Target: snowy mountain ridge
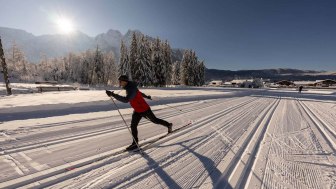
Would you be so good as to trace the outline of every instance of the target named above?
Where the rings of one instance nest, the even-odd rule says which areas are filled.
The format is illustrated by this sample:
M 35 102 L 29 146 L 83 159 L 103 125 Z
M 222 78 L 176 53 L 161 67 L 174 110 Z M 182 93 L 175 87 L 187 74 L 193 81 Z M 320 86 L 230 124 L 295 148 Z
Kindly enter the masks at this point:
M 89 49 L 95 49 L 98 45 L 102 50 L 106 52 L 113 51 L 116 55 L 119 59 L 120 43 L 123 39 L 128 46 L 131 41 L 132 33 L 134 32 L 138 35 L 142 34 L 142 32 L 137 30 L 128 30 L 124 36 L 120 31 L 111 29 L 94 37 L 91 37 L 84 33 L 77 31 L 70 35 L 65 35 L 57 34 L 36 36 L 23 30 L 3 27 L 0 27 L 0 36 L 2 40 L 3 46 L 7 53 L 12 47 L 14 41 L 25 54 L 27 58 L 30 62 L 38 63 L 42 56 L 46 56 L 47 58 L 58 57 L 63 56 L 70 52 L 76 53 L 85 51 Z M 179 49 L 173 49 L 173 61 L 182 59 L 183 50 Z M 151 36 L 150 39 L 155 40 Z

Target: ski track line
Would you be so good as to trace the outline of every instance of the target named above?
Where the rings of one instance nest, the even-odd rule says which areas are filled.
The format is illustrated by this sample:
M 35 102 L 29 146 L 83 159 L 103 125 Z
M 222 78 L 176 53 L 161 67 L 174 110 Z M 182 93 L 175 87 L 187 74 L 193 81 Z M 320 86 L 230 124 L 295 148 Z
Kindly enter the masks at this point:
M 36 125 L 29 126 L 25 126 L 33 129 L 42 129 L 46 128 L 46 129 L 50 127 L 58 127 L 63 126 L 68 127 L 66 126 L 72 123 L 71 121 L 64 121 L 66 122 L 48 123 L 50 124 L 35 126 Z M 102 117 L 95 118 L 76 120 L 75 123 L 80 123 L 89 122 L 98 121 L 96 120 L 112 119 L 110 118 L 114 116 L 106 116 Z M 174 105 L 171 107 L 177 108 L 181 106 L 185 106 L 192 105 L 195 103 L 199 103 L 203 101 L 201 100 L 197 101 L 193 101 L 180 105 Z M 217 100 L 218 99 L 208 99 L 209 102 Z M 160 111 L 165 109 L 161 108 L 159 109 L 155 109 L 155 111 Z M 115 115 L 114 117 L 119 117 L 119 115 Z M 122 123 L 122 120 L 119 121 Z M 203 100 L 206 101 L 208 100 Z
M 237 128 L 242 125 L 250 125 L 246 123 L 251 123 L 251 121 L 250 119 L 254 117 L 250 116 L 244 116 L 244 114 L 246 114 L 241 112 L 236 115 L 240 115 L 241 119 L 242 118 L 244 119 L 234 120 L 236 121 L 235 123 L 231 125 L 229 124 L 225 124 L 226 122 L 223 123 L 228 126 L 226 127 L 224 127 L 222 131 L 225 132 L 225 130 L 227 130 L 231 128 Z M 210 177 L 211 179 L 211 174 L 217 174 L 216 171 L 214 172 L 216 173 L 208 173 L 208 177 L 205 177 L 203 174 L 203 179 L 201 179 L 199 178 L 196 183 L 192 183 L 192 181 L 189 186 L 186 186 L 186 188 L 196 187 L 198 188 L 202 186 L 203 187 L 205 187 L 205 184 L 208 184 L 204 181 L 209 180 Z M 218 153 L 223 153 L 222 156 L 218 156 L 214 158 L 215 165 L 217 166 L 222 160 L 226 155 L 228 150 L 233 146 L 231 145 L 239 139 L 239 137 L 236 137 L 231 143 L 231 144 L 226 146 L 225 148 L 226 149 L 221 151 Z M 262 112 L 263 108 L 262 106 L 258 106 L 256 107 L 261 109 L 252 109 L 254 110 L 253 113 Z M 202 148 L 206 151 L 205 156 L 209 158 L 213 156 L 207 156 L 207 149 L 209 148 L 204 147 Z M 247 112 L 251 113 L 251 109 L 248 109 Z M 216 137 L 220 138 L 220 134 Z M 216 166 L 215 170 L 216 170 L 218 170 Z M 209 145 L 214 145 L 210 143 Z M 267 107 L 267 105 L 264 106 Z M 240 128 L 239 128 L 240 130 L 242 129 Z M 236 131 L 232 132 L 235 133 L 235 132 Z M 231 131 L 230 135 L 232 133 Z M 217 152 L 219 148 L 218 147 Z
M 17 173 L 20 175 L 24 175 L 24 174 L 23 170 L 20 169 L 15 162 L 16 161 L 13 161 L 11 157 L 8 155 L 2 156 L 4 155 L 0 156 L 1 159 L 5 162 L 9 164 L 16 172 Z
M 326 141 L 330 147 L 333 151 L 335 154 L 336 150 L 336 144 L 332 138 L 336 139 L 335 138 L 335 134 L 332 130 L 328 130 L 331 129 L 326 125 L 325 125 L 323 121 L 320 121 L 320 120 L 306 105 L 299 100 L 298 101 L 299 103 L 308 116 L 313 122 L 318 130 L 319 130 L 323 137 Z M 331 134 L 332 136 L 329 135 Z
M 90 132 L 82 134 L 81 135 L 92 134 L 97 133 L 98 131 L 98 133 L 106 131 L 108 131 L 112 130 L 112 131 L 117 128 L 119 127 L 116 127 L 114 128 L 102 129 L 102 130 Z M 29 143 L 30 144 L 25 145 L 15 146 L 12 148 L 20 148 L 25 147 L 33 145 Z M 45 141 L 41 142 L 41 141 L 38 143 L 47 143 L 55 140 L 46 140 L 48 141 Z M 81 122 L 92 121 L 92 119 L 83 119 L 85 120 L 81 120 Z M 120 120 L 119 128 L 124 126 L 122 121 Z M 74 137 L 81 136 L 79 135 L 74 136 L 67 137 L 61 138 L 64 139 Z M 98 119 L 105 119 L 110 118 L 112 117 L 105 117 L 101 118 Z M 54 139 L 57 140 L 62 140 L 60 139 Z M 66 124 L 66 126 L 68 125 L 70 124 Z M 106 124 L 102 124 L 100 125 L 104 125 Z M 9 150 L 11 149 L 7 149 L 5 150 Z M 45 125 L 44 128 L 46 127 Z M 47 127 L 49 127 L 48 125 Z
M 78 167 L 76 168 L 81 167 L 86 165 L 91 164 L 92 160 L 85 163 L 81 163 L 77 165 L 72 163 L 68 165 L 63 165 L 58 167 L 60 168 L 54 167 L 56 168 L 50 168 L 54 170 L 46 170 L 46 175 L 43 175 L 45 174 L 39 172 L 32 175 L 38 175 L 37 178 L 31 178 L 31 175 L 27 175 L 26 178 L 20 178 L 8 181 L 5 182 L 4 185 L 15 186 L 15 187 L 19 186 L 23 186 L 21 184 L 27 185 L 28 183 L 37 182 L 37 180 L 43 180 L 43 179 L 47 180 L 44 184 L 44 186 L 50 185 L 50 183 L 55 183 L 55 180 L 57 180 L 57 182 L 62 181 L 62 179 L 68 179 L 66 178 L 61 178 L 63 177 L 57 178 L 49 178 L 51 179 L 47 178 L 54 175 L 57 175 L 63 172 L 61 167 Z M 249 103 L 253 101 L 255 99 L 249 99 L 242 103 Z M 113 154 L 121 152 L 123 150 L 120 150 L 115 152 Z M 15 183 L 15 180 L 20 180 L 19 183 Z M 102 159 L 102 157 L 98 158 L 101 159 Z M 82 174 L 80 173 L 82 172 L 78 173 L 77 174 Z M 71 174 L 74 175 L 76 176 L 76 174 Z M 89 158 L 84 158 L 87 159 Z M 50 180 L 52 181 L 47 181 Z
M 325 123 L 327 122 L 320 118 L 321 116 L 325 117 L 325 114 L 318 114 L 318 110 L 317 108 L 313 106 L 313 108 L 302 101 L 302 104 L 304 104 L 304 106 L 308 108 L 311 113 L 313 114 L 316 119 L 322 123 L 322 124 L 333 137 L 335 140 L 336 136 L 336 132 L 334 131 L 336 128 L 331 128 L 334 127 L 329 125 L 331 124 Z M 331 116 L 333 115 L 328 115 L 332 118 L 336 118 Z M 314 111 L 312 110 L 314 107 Z M 336 122 L 336 119 L 335 120 Z
M 233 175 L 239 175 L 239 173 L 241 177 L 246 177 L 247 173 L 242 173 L 245 172 L 241 169 L 246 169 L 252 165 L 246 164 L 244 167 L 242 164 L 250 162 L 250 158 L 254 155 L 247 151 L 246 147 L 251 145 L 251 143 L 257 143 L 261 141 L 260 136 L 256 140 L 253 136 L 260 132 L 266 132 L 260 128 L 260 124 L 266 122 L 267 122 L 266 118 L 270 119 L 270 116 L 265 116 L 270 114 L 269 111 L 276 108 L 279 99 L 272 99 L 268 104 L 259 115 L 256 121 L 247 130 L 235 143 L 235 147 L 230 149 L 230 150 L 226 157 L 222 161 L 219 166 L 220 170 L 224 170 L 222 174 L 217 183 L 212 183 L 213 187 L 218 188 L 231 188 L 236 186 L 243 185 L 242 179 L 234 179 Z M 206 183 L 211 183 L 211 181 L 207 181 Z M 266 128 L 265 123 L 263 128 Z M 244 159 L 249 158 L 246 160 Z M 252 152 L 251 148 L 250 150 Z
M 267 150 L 266 157 L 266 166 L 263 173 L 263 178 L 261 183 L 259 183 L 260 188 L 281 188 L 285 187 L 290 188 L 320 188 L 321 183 L 317 181 L 322 177 L 321 172 L 318 167 L 291 161 L 289 156 L 293 155 L 293 152 L 302 151 L 301 153 L 305 153 L 309 147 L 303 144 L 296 136 L 297 132 L 290 132 L 295 129 L 300 129 L 300 127 L 295 127 L 295 122 L 292 127 L 293 128 L 288 127 L 286 131 L 288 134 L 287 136 L 288 142 L 295 146 L 293 147 L 289 146 L 283 141 L 279 138 L 275 139 L 271 134 L 267 133 L 267 135 L 271 140 L 270 144 Z M 305 117 L 302 113 L 300 106 L 295 100 L 291 100 L 291 106 L 295 107 L 296 112 L 289 112 L 286 114 L 296 115 L 296 114 L 300 115 L 302 121 Z M 293 151 L 287 151 L 283 155 L 284 148 L 281 148 L 282 155 L 276 152 L 272 152 L 275 154 L 270 154 L 270 150 L 273 149 L 274 151 L 274 144 L 279 142 L 278 147 L 285 146 Z M 275 123 L 274 128 L 275 129 L 284 124 L 280 121 Z M 305 141 L 311 138 L 308 136 L 310 138 L 302 137 L 301 140 Z M 310 133 L 312 131 L 305 131 L 306 133 Z M 301 136 L 306 136 L 304 132 Z M 284 119 L 283 115 L 281 120 L 285 120 Z M 284 104 L 288 105 L 288 101 Z M 276 130 L 272 131 L 276 133 Z M 287 161 L 287 155 L 289 158 Z
M 156 143 L 152 144 L 149 148 L 155 145 L 157 146 L 168 141 L 172 139 L 177 139 L 177 138 L 182 136 L 182 138 L 184 134 L 190 132 L 189 130 L 191 130 L 192 135 L 195 131 L 193 130 L 194 126 L 196 129 L 200 124 L 203 128 L 202 124 L 205 124 L 217 119 L 224 115 L 229 113 L 242 107 L 250 103 L 255 101 L 254 97 L 253 99 L 250 99 L 235 105 L 236 106 L 228 107 L 228 108 L 216 113 L 203 117 L 199 120 L 197 120 L 195 124 L 192 124 L 193 127 L 188 129 L 188 131 L 179 132 L 174 135 L 174 137 L 168 137 L 161 140 Z
M 23 145 L 19 147 L 12 147 L 16 149 L 6 149 L 4 150 L 6 154 L 10 154 L 12 153 L 24 151 L 31 150 L 38 148 L 43 148 L 41 147 L 49 146 L 61 143 L 65 146 L 65 142 L 68 142 L 82 139 L 86 139 L 90 137 L 95 137 L 99 135 L 103 135 L 111 133 L 116 131 L 125 129 L 123 124 L 120 124 L 122 125 L 112 128 L 104 129 L 99 131 L 95 131 L 88 133 L 81 134 L 73 136 L 66 137 L 59 139 L 52 140 L 41 142 L 38 143 L 40 144 L 35 144 Z M 147 120 L 145 124 L 149 123 Z M 193 109 L 196 110 L 198 109 Z
M 239 120 L 239 118 L 238 120 L 236 116 L 238 115 L 238 118 L 240 114 L 238 114 L 237 113 L 235 117 L 233 117 L 233 120 L 227 122 L 231 122 L 235 120 L 237 120 L 235 121 Z M 230 126 L 226 126 L 228 127 L 224 127 L 223 129 L 225 129 Z M 244 110 L 248 112 L 250 110 Z M 246 114 L 245 112 L 244 114 Z M 238 125 L 240 125 L 239 123 Z M 186 187 L 188 187 L 187 185 Z M 252 107 L 252 104 L 251 105 Z M 240 117 L 241 117 L 241 116 L 240 115 Z M 236 124 L 236 126 L 237 126 L 237 125 Z M 190 185 L 190 187 L 191 187 L 191 186 Z
M 22 147 L 10 149 L 3 150 L 5 154 L 11 154 L 19 152 L 30 151 L 37 150 L 48 146 L 49 147 L 54 146 L 52 147 L 58 146 L 62 146 L 78 142 L 79 141 L 85 141 L 93 138 L 97 138 L 102 136 L 107 135 L 113 132 L 119 131 L 125 129 L 120 127 L 120 128 L 107 129 L 104 131 L 98 131 L 87 134 L 88 133 L 78 135 L 76 136 L 71 136 L 64 138 L 60 139 L 56 139 L 51 141 L 46 142 L 42 142 L 38 144 L 28 145 L 24 147 Z
M 232 111 L 236 109 L 241 107 L 243 105 L 253 102 L 254 99 L 252 99 L 245 102 L 244 102 L 234 107 L 226 109 L 220 112 L 210 115 L 205 118 L 203 122 L 210 122 L 215 120 L 225 114 L 229 111 Z M 111 174 L 112 174 L 118 171 L 119 170 L 112 170 L 102 175 L 89 183 L 85 186 L 83 188 L 89 187 L 93 187 L 95 186 L 107 178 L 111 176 Z M 193 135 L 196 131 L 197 130 L 193 129 L 194 127 L 198 127 L 196 128 L 199 129 L 201 128 L 196 126 L 201 125 L 204 127 L 208 125 L 206 124 L 202 125 L 202 121 L 200 122 L 198 122 L 191 128 L 189 128 L 185 131 L 176 133 L 179 135 L 174 135 L 174 141 L 178 140 L 178 138 L 184 137 L 184 136 L 187 132 L 189 135 Z M 145 174 L 149 174 L 146 172 L 150 172 L 151 170 L 151 168 L 149 168 L 145 173 L 144 170 L 140 171 L 133 175 L 139 175 L 140 173 Z M 177 156 L 172 156 L 178 159 L 178 157 L 182 157 L 185 153 L 181 154 L 179 153 L 175 153 L 179 155 Z M 165 141 L 159 141 L 159 143 L 154 143 L 156 146 L 161 144 Z M 108 187 L 114 187 L 118 186 L 119 187 L 123 187 L 116 184 Z M 132 165 L 137 163 L 138 162 L 133 162 L 130 164 L 128 164 L 128 166 L 132 166 Z M 169 141 L 170 139 L 165 137 L 166 141 Z M 142 148 L 145 149 L 150 148 L 149 146 L 146 148 L 147 147 Z M 211 121 L 208 121 L 208 119 L 211 119 Z M 190 130 L 192 130 L 192 133 L 190 133 Z M 213 117 L 216 116 L 215 118 Z
M 288 105 L 287 104 L 286 100 L 280 100 L 280 101 L 275 109 L 269 122 L 265 132 L 262 140 L 261 140 L 259 149 L 256 154 L 254 161 L 252 165 L 251 171 L 248 176 L 245 184 L 245 188 L 261 188 L 265 185 L 264 184 L 268 182 L 268 174 L 264 173 L 270 168 L 266 166 L 268 161 L 269 161 L 270 155 L 271 145 L 273 145 L 273 142 L 278 143 L 282 142 L 282 141 L 273 137 L 272 131 L 272 129 L 274 133 L 278 133 L 274 131 L 276 129 L 279 124 L 280 118 L 282 119 L 285 117 L 280 113 L 283 112 L 285 108 L 286 109 L 284 105 Z M 284 145 L 288 145 L 285 142 Z M 280 146 L 282 145 L 281 143 Z
M 24 153 L 23 152 L 19 152 L 18 155 L 19 155 L 25 159 L 26 161 L 27 162 L 28 162 L 31 167 L 38 171 L 42 171 L 42 170 L 50 168 L 49 166 L 45 164 L 41 164 L 33 160 Z
M 266 116 L 264 118 L 257 129 L 254 133 L 240 158 L 239 162 L 236 166 L 229 178 L 229 183 L 235 188 L 243 188 L 248 185 L 249 182 L 251 178 L 252 174 L 254 174 L 255 169 L 252 168 L 255 163 L 256 158 L 258 158 L 258 153 L 260 150 L 261 142 L 264 140 L 266 131 L 274 115 L 274 113 L 278 105 L 279 105 L 280 99 L 278 99 L 273 105 Z
M 250 125 L 246 123 L 251 123 L 251 121 L 250 119 L 254 117 L 244 116 L 246 113 L 239 112 L 241 113 L 237 114 L 239 118 L 239 114 L 241 118 L 245 118 L 243 119 L 236 119 L 236 123 L 231 125 L 230 120 L 229 122 L 227 119 L 225 123 L 228 122 L 230 123 L 230 124 L 225 124 L 228 127 L 224 127 L 223 130 L 225 133 L 225 130 L 229 130 L 231 128 L 237 128 L 242 131 L 242 129 L 236 126 L 246 125 Z M 204 181 L 207 180 L 209 180 L 209 177 L 201 181 L 198 182 L 200 182 L 199 185 L 204 185 Z M 220 158 L 218 162 L 216 162 L 216 164 L 217 166 L 219 162 L 220 163 L 226 154 L 225 152 L 225 155 Z M 240 138 L 238 137 L 236 137 L 232 144 Z M 260 112 L 263 110 L 262 106 L 258 106 L 259 109 L 260 107 Z M 251 109 L 249 109 L 245 110 L 249 113 L 251 113 Z M 253 112 L 259 112 L 259 110 L 254 109 L 255 111 Z M 233 146 L 228 146 L 228 149 L 232 147 Z M 187 188 L 189 187 L 193 187 L 191 186 L 187 186 Z M 232 132 L 228 133 L 231 134 Z M 254 106 L 250 107 L 253 108 L 253 107 Z M 208 174 L 211 175 L 211 173 Z M 243 120 L 246 119 L 248 120 Z
M 333 109 L 329 107 L 328 109 L 325 107 L 323 107 L 319 104 L 310 103 L 306 103 L 308 107 L 313 107 L 313 108 L 318 115 L 318 117 L 320 117 L 329 118 L 325 120 L 328 124 L 329 125 L 336 131 L 336 111 Z
M 4 158 L 14 163 L 9 164 L 21 175 L 25 175 L 24 174 L 29 172 L 29 169 L 22 164 L 16 159 L 11 155 L 4 155 Z
M 250 187 L 251 180 L 257 180 L 262 183 L 264 182 L 260 181 L 264 179 L 265 178 L 258 178 L 256 174 L 257 170 L 257 160 L 261 158 L 262 157 L 261 153 L 264 147 L 263 144 L 267 143 L 267 136 L 270 136 L 272 141 L 273 141 L 273 137 L 269 134 L 269 130 L 271 129 L 271 125 L 270 125 L 275 116 L 276 116 L 275 113 L 279 107 L 281 100 L 281 98 L 280 97 L 276 105 L 269 116 L 269 117 L 267 121 L 264 125 L 263 131 L 261 135 L 259 137 L 260 140 L 259 140 L 257 145 L 254 150 L 254 151 L 250 156 L 250 158 L 254 158 L 253 159 L 250 163 L 251 170 L 250 168 L 248 175 L 247 173 L 244 174 L 249 176 L 245 176 L 246 180 L 245 179 L 244 188 L 247 189 Z M 270 147 L 270 145 L 267 150 L 268 151 L 267 154 L 269 153 Z M 241 187 L 242 189 L 243 187 L 243 186 Z
M 172 156 L 171 160 L 165 164 L 161 165 L 159 164 L 160 168 L 164 168 L 166 172 L 170 173 L 174 173 L 174 180 L 183 188 L 190 188 L 198 186 L 198 182 L 202 182 L 206 177 L 209 170 L 206 169 L 215 169 L 212 167 L 218 163 L 221 159 L 222 153 L 228 150 L 229 144 L 224 142 L 217 142 L 222 138 L 216 131 L 212 131 L 211 137 L 205 138 L 194 144 L 185 144 L 185 146 L 188 146 L 188 150 L 184 149 L 183 156 L 181 156 L 177 159 L 176 157 Z M 149 175 L 144 175 L 139 179 L 127 184 L 117 187 L 128 188 L 143 188 L 143 183 L 150 183 L 152 175 L 156 174 L 154 170 L 147 174 Z M 202 164 L 196 155 L 192 155 L 197 153 L 212 160 L 213 164 L 210 162 L 202 162 Z M 154 184 L 152 181 L 150 186 L 149 184 L 145 187 L 153 188 L 158 188 L 156 181 Z M 218 152 L 217 148 L 223 144 L 220 143 L 225 143 L 227 147 Z M 188 178 L 182 179 L 187 175 L 193 175 L 193 178 Z M 187 163 L 181 165 L 182 160 Z M 191 150 L 194 153 L 190 153 Z M 177 173 L 176 170 L 180 170 Z M 172 186 L 166 186 L 167 188 Z
M 219 151 L 221 152 L 211 151 L 211 149 L 215 148 L 213 141 L 216 139 L 220 140 L 221 136 L 221 135 L 217 133 L 223 131 L 230 126 L 225 125 L 227 126 L 220 128 L 220 131 L 216 132 L 216 131 L 211 130 L 212 133 L 206 138 L 205 138 L 193 145 L 192 146 L 190 150 L 197 151 L 195 150 L 199 151 L 197 153 L 208 158 L 213 157 L 214 163 L 215 165 L 219 163 L 224 156 L 225 155 L 219 156 L 218 153 L 221 155 L 225 150 Z M 174 177 L 180 178 L 181 177 L 182 178 L 184 173 L 185 174 L 189 174 L 188 172 L 192 172 L 190 174 L 193 174 L 198 173 L 201 171 L 205 172 L 204 167 L 199 167 L 199 163 L 197 158 L 196 161 L 192 161 L 187 165 L 181 166 L 183 167 L 178 167 L 177 170 L 182 170 L 180 169 L 187 170 L 186 173 L 182 171 L 181 171 L 175 174 Z M 179 182 L 184 184 L 182 188 L 187 188 L 196 187 L 193 185 L 199 185 L 206 179 L 205 174 L 201 174 L 198 178 L 192 178 L 195 180 L 190 180 L 190 178 L 187 182 L 186 180 Z M 185 159 L 189 156 L 196 158 L 189 152 L 186 152 L 183 161 L 187 161 Z M 145 180 L 149 180 L 148 176 L 144 175 L 142 180 L 138 179 L 141 183 L 147 181 Z M 124 185 L 121 186 L 119 184 L 118 187 L 124 188 L 128 188 L 127 184 Z M 232 117 L 230 122 L 234 120 L 238 121 L 242 121 L 235 118 L 237 117 Z M 215 166 L 213 165 L 212 165 L 207 164 L 203 166 L 209 167 Z M 171 170 L 171 163 L 169 162 L 167 163 L 166 163 L 169 167 Z M 240 111 L 249 111 L 249 109 L 240 109 Z M 213 154 L 214 153 L 217 155 L 214 158 L 212 155 L 207 155 L 209 154 Z M 207 123 L 206 126 L 210 126 L 214 123 Z M 236 113 L 235 116 L 240 117 L 240 113 Z M 165 167 L 164 165 L 160 165 L 160 168 Z M 139 188 L 136 186 L 132 186 L 132 188 Z M 229 145 L 226 145 L 226 149 L 228 149 Z M 194 134 L 189 134 L 194 137 L 195 137 Z M 208 148 L 202 147 L 204 146 L 209 146 Z M 216 121 L 221 121 L 221 119 L 217 120 L 213 120 Z M 205 134 L 201 134 L 202 137 Z M 174 158 L 172 161 L 176 161 Z M 179 174 L 183 174 L 180 177 Z M 203 179 L 199 178 L 203 176 Z M 138 186 L 140 185 L 141 187 L 141 184 L 137 184 Z M 209 132 L 209 129 L 206 130 Z M 173 142 L 176 143 L 176 140 Z M 114 185 L 113 186 L 109 186 L 109 187 L 113 187 Z M 174 166 L 178 166 L 177 164 Z M 185 184 L 189 183 L 189 185 Z M 150 173 L 147 174 L 151 174 L 151 171 Z M 203 128 L 205 127 L 200 128 L 203 129 Z M 199 128 L 196 129 L 199 130 Z M 186 138 L 185 135 L 184 138 Z
M 250 101 L 252 102 L 254 100 L 249 99 L 251 100 L 247 100 Z M 175 135 L 173 136 L 171 136 L 175 138 L 177 136 Z M 190 128 L 188 128 L 188 130 L 193 130 Z M 188 133 L 190 131 L 184 131 Z M 248 103 L 250 102 L 246 102 L 244 103 Z M 179 134 L 181 132 L 176 133 Z M 169 140 L 171 139 L 166 139 Z M 227 111 L 227 110 L 226 109 L 226 111 Z M 211 116 L 210 115 L 210 117 L 211 117 Z M 160 142 L 160 141 L 159 140 L 159 142 Z
M 33 144 L 25 145 L 18 147 L 13 147 L 13 149 L 7 149 L 3 150 L 6 154 L 10 154 L 18 152 L 26 151 L 41 148 L 48 146 L 52 146 L 60 144 L 63 146 L 64 145 L 71 144 L 68 142 L 76 142 L 82 140 L 87 140 L 90 138 L 96 138 L 99 136 L 107 135 L 113 132 L 121 130 L 122 130 L 126 129 L 122 123 L 121 125 L 113 128 L 110 128 L 98 131 L 95 131 L 88 133 L 81 134 L 73 136 L 66 137 L 59 139 L 51 140 L 47 141 L 39 142 L 39 144 Z M 218 102 L 214 102 L 212 103 L 208 103 L 204 105 L 206 106 L 196 107 L 190 107 L 189 109 L 183 110 L 183 112 L 182 113 L 178 112 L 174 112 L 165 116 L 162 117 L 162 119 L 170 118 L 179 115 L 187 114 L 192 112 L 201 110 L 201 109 L 210 107 L 216 105 L 218 105 Z M 147 125 L 148 124 L 152 122 L 146 121 L 145 121 L 141 126 Z M 221 103 L 219 104 L 226 103 L 227 103 L 227 101 Z M 229 99 L 228 101 L 233 100 L 235 99 Z M 218 101 L 216 100 L 211 100 L 214 101 Z
M 208 123 L 203 126 L 206 126 L 210 124 L 212 124 L 212 123 Z M 191 186 L 187 186 L 189 185 L 183 187 L 189 188 L 187 187 L 193 187 Z M 244 109 L 243 109 L 243 111 L 249 111 Z M 196 134 L 189 134 L 193 136 Z M 180 166 L 183 167 L 185 169 L 186 169 L 185 166 Z M 191 185 L 195 183 L 191 182 L 190 185 L 191 183 Z M 236 116 L 239 116 L 239 114 L 236 114 Z M 190 153 L 185 154 L 188 155 L 190 155 Z M 181 183 L 185 183 L 183 180 Z M 211 141 L 212 140 L 207 139 L 206 142 L 207 140 Z M 186 136 L 184 135 L 183 137 L 185 138 Z M 148 178 L 144 176 L 142 176 L 145 178 Z M 213 121 L 217 121 L 219 120 L 215 120 Z M 195 131 L 196 133 L 197 135 L 197 131 Z M 241 109 L 238 110 L 242 111 Z M 222 128 L 224 129 L 227 127 Z M 199 143 L 201 144 L 204 142 Z M 177 139 L 173 140 L 176 141 L 176 140 Z M 222 159 L 221 157 L 220 160 Z M 117 186 L 120 187 L 122 186 Z M 235 119 L 234 117 L 233 119 Z M 212 136 L 211 134 L 210 136 Z M 183 159 L 185 159 L 184 157 Z M 175 159 L 174 161 L 176 161 Z M 190 166 L 189 164 L 188 166 Z M 162 167 L 161 165 L 160 167 Z

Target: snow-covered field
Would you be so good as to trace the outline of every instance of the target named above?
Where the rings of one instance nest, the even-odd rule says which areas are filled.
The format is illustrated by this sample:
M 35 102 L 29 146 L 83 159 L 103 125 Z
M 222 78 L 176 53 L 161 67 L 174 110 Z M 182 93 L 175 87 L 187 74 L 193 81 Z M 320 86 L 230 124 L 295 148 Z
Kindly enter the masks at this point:
M 153 96 L 154 101 L 149 101 L 156 116 L 174 123 L 174 133 L 167 135 L 167 129 L 143 119 L 139 124 L 139 136 L 143 152 L 122 152 L 131 141 L 131 137 L 122 120 L 112 103 L 103 90 L 55 92 L 36 94 L 22 94 L 6 97 L 0 97 L 0 188 L 214 188 L 336 188 L 336 91 L 331 90 L 315 91 L 306 91 L 302 94 L 289 90 L 206 88 L 190 88 L 186 89 L 144 89 L 143 92 Z M 117 103 L 126 120 L 130 124 L 132 110 L 128 104 Z

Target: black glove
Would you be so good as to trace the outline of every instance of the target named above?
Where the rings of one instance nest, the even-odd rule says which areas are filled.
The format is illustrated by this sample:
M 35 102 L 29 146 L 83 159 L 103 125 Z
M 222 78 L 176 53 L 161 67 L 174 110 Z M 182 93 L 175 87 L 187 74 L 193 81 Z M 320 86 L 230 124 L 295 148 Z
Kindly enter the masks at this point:
M 114 93 L 115 92 L 111 91 L 106 90 L 106 94 L 110 97 L 114 95 Z
M 152 100 L 151 96 L 149 95 L 146 97 L 151 100 Z

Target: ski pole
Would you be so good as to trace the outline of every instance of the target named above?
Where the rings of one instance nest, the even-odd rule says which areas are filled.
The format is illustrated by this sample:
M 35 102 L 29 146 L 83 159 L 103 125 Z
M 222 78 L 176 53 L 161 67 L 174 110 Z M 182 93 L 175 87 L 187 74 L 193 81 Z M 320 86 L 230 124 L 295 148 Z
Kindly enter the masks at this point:
M 133 139 L 133 140 L 137 146 L 141 153 L 142 154 L 143 154 L 142 150 L 141 150 L 139 145 L 138 143 L 133 136 L 131 131 L 128 125 L 120 111 L 119 108 L 113 99 L 113 97 L 110 97 L 118 112 L 126 126 Z

